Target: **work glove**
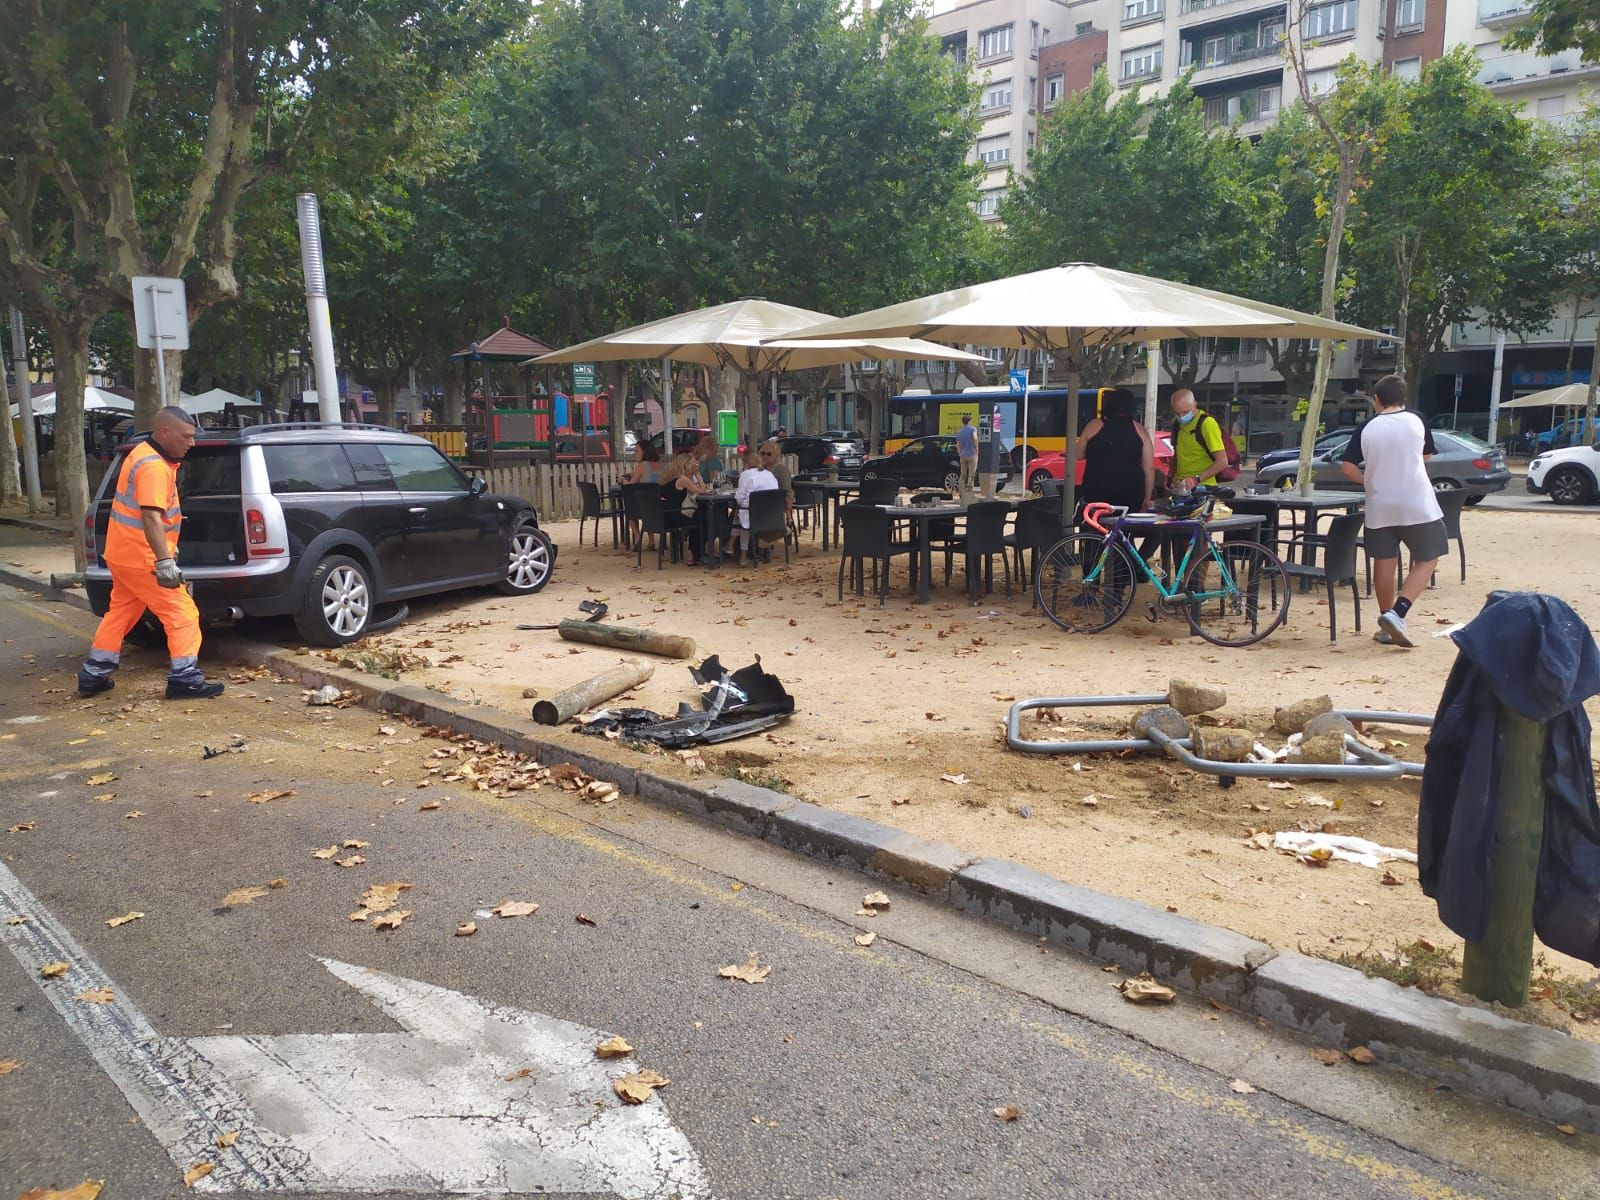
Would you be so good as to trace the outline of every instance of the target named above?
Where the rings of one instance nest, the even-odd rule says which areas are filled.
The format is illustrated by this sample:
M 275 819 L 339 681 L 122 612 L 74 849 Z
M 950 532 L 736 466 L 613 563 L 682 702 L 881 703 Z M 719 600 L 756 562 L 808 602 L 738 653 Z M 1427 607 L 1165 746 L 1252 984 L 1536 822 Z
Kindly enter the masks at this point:
M 155 575 L 158 583 L 162 588 L 175 589 L 182 587 L 185 581 L 183 574 L 173 558 L 166 558 L 158 561 L 155 565 Z

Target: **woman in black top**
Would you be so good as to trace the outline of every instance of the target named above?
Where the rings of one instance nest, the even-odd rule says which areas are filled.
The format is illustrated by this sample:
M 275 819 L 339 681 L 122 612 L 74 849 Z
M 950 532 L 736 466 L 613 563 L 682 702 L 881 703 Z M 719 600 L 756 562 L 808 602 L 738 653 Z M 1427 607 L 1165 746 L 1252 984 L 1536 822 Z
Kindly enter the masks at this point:
M 1079 438 L 1077 453 L 1084 463 L 1084 476 L 1078 493 L 1083 502 L 1104 502 L 1138 511 L 1150 508 L 1155 481 L 1153 444 L 1149 432 L 1135 418 L 1139 405 L 1130 391 L 1119 388 L 1112 391 L 1102 403 L 1101 415 L 1087 424 Z

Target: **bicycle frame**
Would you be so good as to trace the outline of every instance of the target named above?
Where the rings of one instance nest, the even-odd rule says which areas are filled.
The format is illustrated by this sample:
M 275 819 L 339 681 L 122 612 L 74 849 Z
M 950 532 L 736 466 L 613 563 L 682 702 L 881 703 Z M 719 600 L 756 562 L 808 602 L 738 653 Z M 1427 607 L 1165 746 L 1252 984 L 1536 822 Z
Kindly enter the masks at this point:
M 1238 590 L 1224 558 L 1218 554 L 1205 520 L 1214 501 L 1209 501 L 1205 513 L 1193 519 L 1132 518 L 1132 527 L 1139 530 L 1162 531 L 1188 529 L 1189 537 L 1182 559 L 1173 572 L 1174 586 L 1170 591 L 1151 568 L 1123 527 L 1130 524 L 1128 510 L 1117 506 L 1094 504 L 1086 505 L 1083 513 L 1085 524 L 1105 535 L 1107 546 L 1119 545 L 1168 604 L 1174 601 L 1202 601 L 1226 597 Z M 1223 586 L 1218 590 L 1186 595 L 1178 590 L 1188 573 L 1195 550 L 1202 545 L 1217 563 Z M 1105 561 L 1104 556 L 1085 577 L 1085 582 L 1096 582 Z M 1116 519 L 1109 530 L 1100 522 L 1100 518 L 1114 514 Z

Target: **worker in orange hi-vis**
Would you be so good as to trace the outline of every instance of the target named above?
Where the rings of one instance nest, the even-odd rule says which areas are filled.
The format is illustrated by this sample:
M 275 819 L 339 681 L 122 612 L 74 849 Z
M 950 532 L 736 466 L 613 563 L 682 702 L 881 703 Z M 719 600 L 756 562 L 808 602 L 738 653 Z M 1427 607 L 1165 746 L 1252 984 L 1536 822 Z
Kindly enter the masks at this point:
M 224 684 L 208 681 L 196 664 L 202 641 L 198 611 L 176 562 L 182 518 L 177 482 L 179 465 L 196 440 L 195 420 L 179 407 L 167 407 L 158 411 L 151 434 L 127 454 L 116 483 L 103 555 L 112 577 L 111 603 L 96 632 L 90 652 L 78 675 L 79 696 L 89 697 L 111 690 L 124 638 L 148 610 L 158 618 L 166 631 L 171 661 L 166 691 L 167 699 L 211 698 L 222 693 Z

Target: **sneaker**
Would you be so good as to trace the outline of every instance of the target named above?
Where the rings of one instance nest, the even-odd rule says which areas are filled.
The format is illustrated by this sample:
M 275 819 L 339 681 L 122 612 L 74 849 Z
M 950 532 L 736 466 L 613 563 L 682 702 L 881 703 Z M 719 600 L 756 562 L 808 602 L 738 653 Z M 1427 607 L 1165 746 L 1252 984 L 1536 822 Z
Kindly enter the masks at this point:
M 225 684 L 208 680 L 197 683 L 177 683 L 169 680 L 166 689 L 166 698 L 170 700 L 183 700 L 213 698 L 223 693 Z
M 1386 629 L 1380 628 L 1373 636 L 1374 641 L 1381 645 L 1395 645 L 1394 640 Z
M 1379 618 L 1379 624 L 1382 630 L 1387 632 L 1393 644 L 1409 648 L 1414 646 L 1408 635 L 1404 618 L 1391 609 L 1381 614 Z
M 80 674 L 78 678 L 78 694 L 80 698 L 90 698 L 108 692 L 114 688 L 116 682 L 109 676 L 91 676 Z

